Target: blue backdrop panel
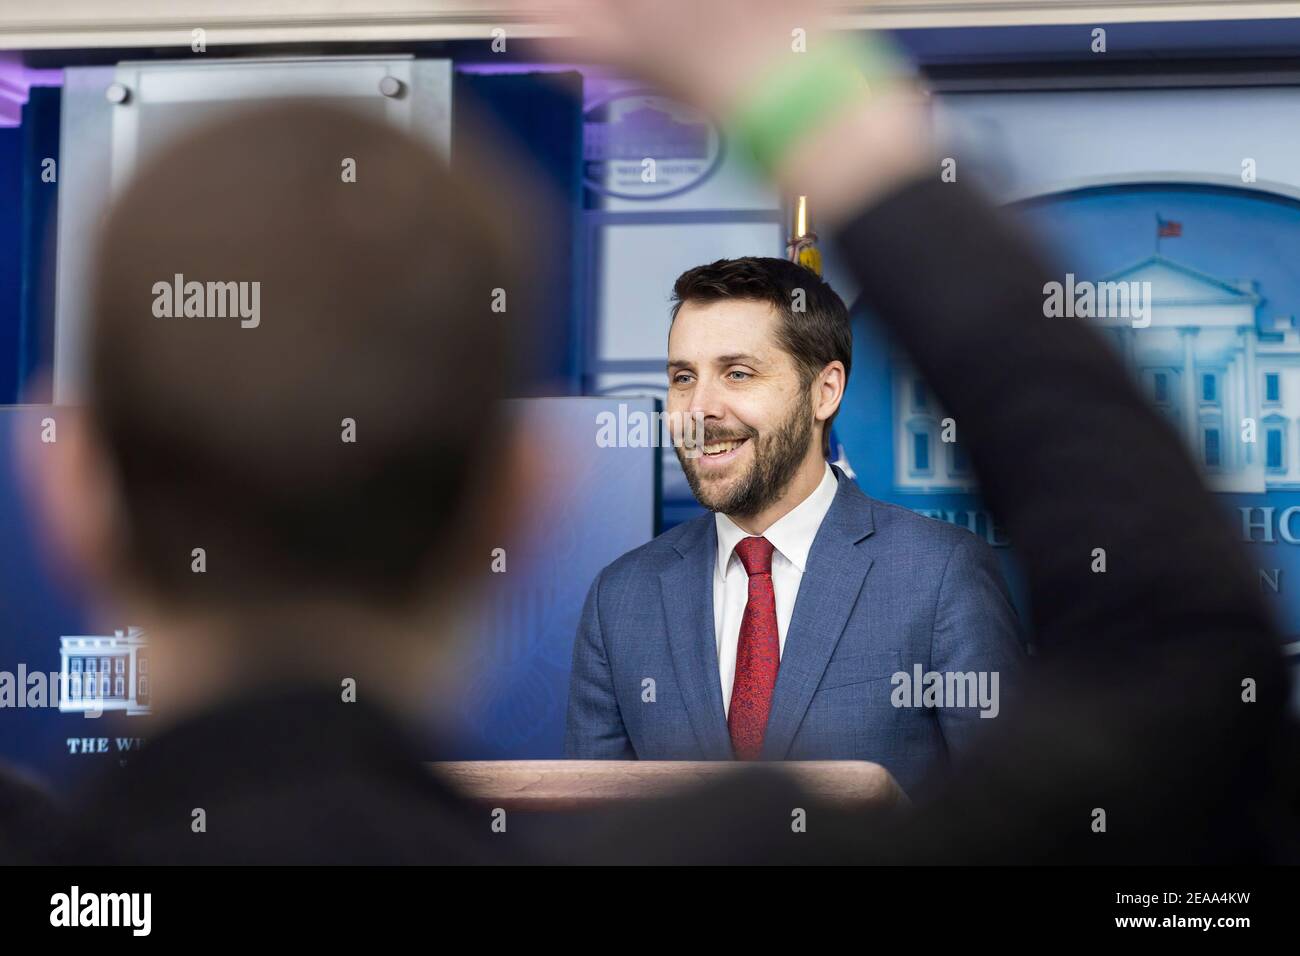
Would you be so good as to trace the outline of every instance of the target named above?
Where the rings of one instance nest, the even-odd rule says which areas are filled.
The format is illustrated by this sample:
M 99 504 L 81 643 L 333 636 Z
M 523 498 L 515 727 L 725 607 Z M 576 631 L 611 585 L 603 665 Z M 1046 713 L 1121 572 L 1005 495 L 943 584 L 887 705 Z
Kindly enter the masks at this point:
M 0 402 L 11 403 L 17 400 L 21 301 L 22 226 L 24 198 L 24 159 L 21 127 L 15 128 L 0 128 Z
M 1252 454 L 1261 465 L 1269 453 L 1266 431 L 1281 431 L 1278 467 L 1265 470 L 1257 491 L 1223 490 L 1217 495 L 1225 519 L 1261 571 L 1261 589 L 1292 643 L 1300 633 L 1300 381 L 1300 286 L 1293 264 L 1300 255 L 1300 202 L 1247 190 L 1208 186 L 1146 184 L 1099 187 L 1044 198 L 1011 208 L 1052 246 L 1052 260 L 1063 273 L 1094 282 L 1130 274 L 1152 278 L 1157 327 L 1163 320 L 1192 323 L 1196 316 L 1177 309 L 1206 308 L 1210 320 L 1218 298 L 1232 300 L 1236 288 L 1258 297 L 1254 317 L 1219 356 L 1198 355 L 1199 371 L 1218 371 L 1221 385 L 1215 402 L 1199 401 L 1198 421 L 1218 422 L 1225 461 L 1209 471 L 1212 486 L 1243 480 L 1230 462 L 1246 459 L 1246 451 L 1227 448 L 1241 440 L 1240 418 L 1254 418 L 1259 431 Z M 836 428 L 863 489 L 871 495 L 970 528 L 997 548 L 1018 606 L 1025 610 L 1021 581 L 1013 562 L 1014 548 L 990 521 L 976 493 L 960 490 L 919 490 L 899 481 L 898 457 L 908 425 L 896 376 L 907 374 L 895 348 L 863 308 L 855 310 L 853 372 Z M 1249 345 L 1246 328 L 1257 342 L 1253 406 L 1239 402 L 1240 383 L 1229 397 L 1223 363 L 1239 365 Z M 1153 362 L 1144 360 L 1143 330 L 1139 330 L 1134 354 L 1144 389 L 1151 392 Z M 1181 225 L 1181 236 L 1157 239 L 1157 218 Z M 1263 376 L 1270 372 L 1281 375 L 1279 392 L 1269 402 Z M 1178 428 L 1183 417 L 1175 399 L 1160 407 Z M 1205 458 L 1197 435 L 1189 435 L 1194 457 Z M 1205 288 L 1204 300 L 1189 298 L 1186 289 Z M 1294 704 L 1300 713 L 1300 682 Z
M 1125 271 L 1158 253 L 1168 275 L 1189 269 L 1191 290 L 1215 282 L 1250 290 L 1258 297 L 1253 330 L 1256 356 L 1251 408 L 1228 406 L 1221 418 L 1225 452 L 1229 443 L 1240 446 L 1242 417 L 1254 418 L 1257 430 L 1253 457 L 1264 463 L 1267 431 L 1276 426 L 1283 436 L 1281 468 L 1266 471 L 1262 488 L 1253 493 L 1223 493 L 1218 496 L 1228 522 L 1267 577 L 1260 585 L 1292 640 L 1300 633 L 1300 523 L 1291 523 L 1300 510 L 1287 514 L 1300 503 L 1300 468 L 1295 459 L 1300 441 L 1300 383 L 1292 369 L 1300 369 L 1300 279 L 1294 267 L 1300 255 L 1300 202 L 1251 190 L 1204 186 L 1154 186 L 1096 187 L 1028 203 L 1020 210 L 1037 231 L 1054 235 L 1059 263 L 1082 279 L 1096 280 Z M 1280 392 L 1272 402 L 1264 393 L 1264 373 L 1281 373 Z M 1156 219 L 1179 223 L 1181 235 L 1157 239 Z M 1216 403 L 1203 403 L 1199 413 L 1209 416 L 1224 401 L 1220 394 Z M 1205 355 L 1205 371 L 1215 370 L 1223 359 Z M 1236 352 L 1246 348 L 1245 333 L 1238 333 L 1232 345 Z M 1161 272 L 1155 272 L 1154 294 L 1159 302 Z M 1231 479 L 1232 471 L 1225 459 L 1222 477 Z M 1193 454 L 1203 458 L 1202 448 L 1193 446 Z
M 16 453 L 21 442 L 39 453 L 42 418 L 58 412 L 44 408 L 0 408 L 0 682 L 7 683 L 13 696 L 0 696 L 0 757 L 40 770 L 56 780 L 65 781 L 94 766 L 117 758 L 120 737 L 123 747 L 138 727 L 138 719 L 109 713 L 95 720 L 49 707 L 35 708 L 16 705 L 32 700 L 32 685 L 17 687 L 20 670 L 28 674 L 58 672 L 60 665 L 60 637 L 88 633 L 88 622 L 74 593 L 58 582 L 34 536 L 34 529 L 17 483 Z M 80 738 L 93 738 L 95 742 L 83 755 Z
M 536 370 L 553 392 L 573 394 L 579 392 L 579 340 L 573 319 L 583 241 L 577 225 L 582 193 L 582 75 L 576 72 L 504 73 L 456 71 L 454 85 L 453 156 L 457 162 L 465 162 L 456 145 L 467 132 L 493 136 L 514 163 L 548 191 L 554 202 L 554 218 L 544 225 L 548 239 L 544 252 L 545 272 L 536 279 L 541 286 L 537 293 L 539 333 L 534 337 Z
M 20 401 L 50 401 L 49 382 L 41 383 L 42 393 L 32 391 L 31 376 L 40 369 L 49 367 L 53 354 L 54 332 L 58 184 L 44 176 L 47 160 L 59 157 L 61 102 L 62 89 L 55 87 L 31 87 L 23 113 L 23 149 L 24 153 L 21 282 L 19 293 L 19 334 L 17 344 L 17 384 Z
M 51 360 L 53 340 L 55 237 L 54 219 L 57 202 L 57 180 L 43 163 L 59 156 L 60 89 L 34 86 L 22 113 L 22 126 L 0 129 L 0 405 L 26 400 L 47 400 L 48 395 L 23 394 L 34 371 Z
M 610 562 L 654 537 L 658 509 L 659 449 L 654 447 L 598 447 L 598 417 L 603 413 L 633 421 L 639 416 L 653 416 L 659 405 L 654 399 L 543 398 L 518 403 L 534 436 L 545 436 L 548 452 L 545 469 L 534 478 L 534 498 L 517 522 L 517 531 L 504 544 L 507 571 L 486 576 L 484 614 L 473 628 L 475 638 L 468 643 L 455 710 L 459 727 L 457 757 L 468 759 L 561 757 L 565 709 L 574 637 L 587 591 L 598 573 Z
M 512 518 L 503 541 L 505 572 L 486 575 L 479 612 L 470 618 L 453 701 L 430 701 L 430 709 L 452 717 L 439 734 L 451 749 L 438 755 L 472 758 L 560 756 L 572 642 L 588 587 L 603 566 L 654 536 L 658 507 L 658 447 L 600 447 L 597 442 L 601 412 L 626 420 L 654 416 L 658 404 L 652 399 L 553 398 L 514 402 L 528 429 L 547 451 L 538 471 L 531 475 L 533 501 L 500 503 Z M 16 480 L 16 449 L 20 443 L 41 454 L 41 419 L 58 411 L 42 407 L 0 408 L 0 680 L 16 684 L 19 672 L 58 672 L 61 636 L 110 634 L 135 622 L 89 622 L 77 595 L 59 583 L 45 559 Z M 56 709 L 11 706 L 0 707 L 0 758 L 29 767 L 64 785 L 85 772 L 128 757 L 145 722 L 137 717 L 107 713 L 95 720 Z

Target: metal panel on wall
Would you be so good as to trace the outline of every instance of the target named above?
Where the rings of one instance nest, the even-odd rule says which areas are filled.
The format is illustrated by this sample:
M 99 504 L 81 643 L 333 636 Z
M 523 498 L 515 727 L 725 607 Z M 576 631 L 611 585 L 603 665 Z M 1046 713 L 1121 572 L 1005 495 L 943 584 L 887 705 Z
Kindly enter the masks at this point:
M 287 99 L 310 99 L 346 105 L 383 117 L 449 152 L 451 129 L 451 61 L 397 56 L 138 62 L 125 62 L 113 67 L 70 68 L 66 72 L 62 137 L 58 291 L 55 326 L 54 396 L 57 402 L 76 401 L 83 372 L 82 348 L 93 232 L 107 201 L 145 157 L 171 138 L 220 113 L 253 103 Z

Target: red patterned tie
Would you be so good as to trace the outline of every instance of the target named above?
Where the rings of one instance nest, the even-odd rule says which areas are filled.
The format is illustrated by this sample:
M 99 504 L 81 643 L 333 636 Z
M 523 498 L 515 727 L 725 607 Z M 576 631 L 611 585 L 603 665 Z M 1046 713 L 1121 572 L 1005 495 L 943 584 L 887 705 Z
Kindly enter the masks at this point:
M 774 546 L 763 537 L 746 537 L 734 548 L 748 576 L 748 598 L 741 622 L 734 679 L 728 714 L 728 726 L 735 754 L 740 760 L 756 760 L 761 752 L 780 661 L 780 650 L 771 567 Z

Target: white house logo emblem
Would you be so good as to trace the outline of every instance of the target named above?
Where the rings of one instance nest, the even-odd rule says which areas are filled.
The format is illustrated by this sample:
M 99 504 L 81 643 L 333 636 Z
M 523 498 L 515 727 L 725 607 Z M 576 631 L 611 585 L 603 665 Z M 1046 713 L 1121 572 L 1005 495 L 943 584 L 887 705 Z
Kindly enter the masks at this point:
M 635 200 L 656 200 L 686 192 L 705 180 L 716 170 L 722 159 L 722 138 L 715 124 L 699 111 L 662 96 L 643 92 L 621 94 L 588 109 L 584 117 L 583 147 L 584 155 L 584 179 L 587 187 L 609 196 Z
M 66 713 L 110 711 L 124 711 L 129 715 L 149 714 L 150 710 L 151 688 L 148 651 L 144 633 L 139 627 L 130 627 L 127 631 L 117 630 L 113 636 L 65 636 L 61 638 L 60 695 L 59 710 Z
M 1255 281 L 1219 279 L 1157 254 L 1104 278 L 1103 282 L 1150 283 L 1149 325 L 1138 327 L 1127 317 L 1104 316 L 1090 320 L 1113 344 L 1160 413 L 1166 416 L 1190 447 L 1213 491 L 1247 493 L 1300 489 L 1300 326 L 1293 315 L 1262 316 Z M 929 494 L 976 491 L 958 431 L 955 442 L 943 440 L 945 415 L 921 379 L 903 363 L 896 362 L 893 382 L 895 482 L 900 491 Z

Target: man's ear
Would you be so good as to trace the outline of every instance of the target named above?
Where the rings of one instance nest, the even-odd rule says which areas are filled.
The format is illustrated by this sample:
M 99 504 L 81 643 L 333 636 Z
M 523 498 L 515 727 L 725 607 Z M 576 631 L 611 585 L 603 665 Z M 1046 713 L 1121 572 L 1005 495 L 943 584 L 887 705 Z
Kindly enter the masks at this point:
M 847 382 L 847 374 L 843 363 L 838 360 L 834 360 L 826 365 L 815 380 L 813 397 L 814 415 L 817 421 L 824 423 L 837 411 L 843 398 Z
M 14 434 L 14 454 L 24 498 L 35 519 L 33 523 L 38 544 L 48 556 L 56 572 L 67 575 L 76 585 L 101 589 L 109 584 L 119 552 L 115 542 L 119 506 L 109 464 L 102 452 L 88 412 L 79 406 L 25 406 Z

